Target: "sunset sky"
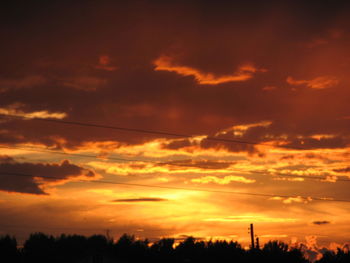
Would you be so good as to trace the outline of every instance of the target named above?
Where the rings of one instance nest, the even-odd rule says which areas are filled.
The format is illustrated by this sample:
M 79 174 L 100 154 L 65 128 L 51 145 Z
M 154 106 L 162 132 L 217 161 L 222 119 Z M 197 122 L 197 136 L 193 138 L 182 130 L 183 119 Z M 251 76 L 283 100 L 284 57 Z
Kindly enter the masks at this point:
M 340 245 L 350 242 L 350 50 L 350 6 L 344 1 L 88 1 L 12 1 L 1 8 L 0 123 L 0 235 L 8 233 L 23 241 L 34 230 L 49 233 L 105 234 L 107 228 L 115 239 L 124 233 L 154 240 L 161 237 L 181 238 L 190 235 L 201 238 L 233 239 L 247 245 L 249 241 L 248 226 L 253 222 L 262 243 L 275 238 L 293 244 L 300 242 L 308 244 L 309 248 Z

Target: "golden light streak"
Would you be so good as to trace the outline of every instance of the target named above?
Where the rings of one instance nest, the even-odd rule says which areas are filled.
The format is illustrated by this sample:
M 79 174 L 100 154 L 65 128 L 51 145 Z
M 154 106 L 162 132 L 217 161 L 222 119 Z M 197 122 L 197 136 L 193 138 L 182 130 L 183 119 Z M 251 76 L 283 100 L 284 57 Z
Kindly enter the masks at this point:
M 204 221 L 215 222 L 250 222 L 254 221 L 255 222 L 267 222 L 271 223 L 288 222 L 295 222 L 299 220 L 295 218 L 284 218 L 270 217 L 262 215 L 255 214 L 253 215 L 244 215 L 230 216 L 219 218 L 210 218 L 204 219 Z

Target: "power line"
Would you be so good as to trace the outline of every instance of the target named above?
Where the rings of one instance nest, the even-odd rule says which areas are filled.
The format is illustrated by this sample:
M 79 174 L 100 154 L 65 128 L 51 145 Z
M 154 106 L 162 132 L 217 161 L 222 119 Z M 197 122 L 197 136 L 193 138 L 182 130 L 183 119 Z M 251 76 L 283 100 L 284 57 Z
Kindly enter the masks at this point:
M 0 114 L 0 117 L 15 118 L 19 119 L 34 120 L 74 125 L 103 128 L 133 132 L 147 133 L 152 134 L 172 136 L 181 137 L 193 137 L 190 135 L 173 133 L 158 131 L 154 131 L 141 129 L 137 129 L 121 127 L 78 122 L 66 121 L 53 119 L 35 118 L 31 118 L 23 116 L 15 115 L 8 115 Z M 279 146 L 262 143 L 244 141 L 227 139 L 223 139 L 211 137 L 207 137 L 208 141 L 209 140 L 224 142 L 239 143 L 255 145 L 263 145 L 272 147 L 276 147 L 294 149 L 299 149 L 306 150 L 303 148 L 298 148 L 286 146 Z M 131 162 L 135 161 L 153 163 L 159 165 L 168 165 L 184 167 L 194 167 L 194 165 L 181 164 L 172 162 L 156 162 L 141 160 L 132 160 L 123 158 L 107 157 L 101 158 L 107 160 L 124 161 Z M 35 150 L 26 148 L 26 150 L 32 151 L 36 151 L 52 153 L 64 155 L 70 155 L 74 156 L 92 158 L 101 159 L 98 156 L 83 154 L 76 154 L 50 150 L 45 149 Z M 328 178 L 317 176 L 311 176 L 297 175 L 278 173 L 274 172 L 272 173 L 281 176 L 310 179 L 325 180 Z M 254 174 L 266 174 L 266 172 L 252 171 L 247 171 Z M 337 181 L 350 181 L 346 179 L 337 179 Z M 11 147 L 1 146 L 0 147 L 9 148 Z M 18 148 L 20 147 L 13 146 L 13 148 Z M 242 172 L 241 170 L 236 172 Z
M 79 182 L 85 182 L 96 183 L 107 184 L 120 185 L 131 186 L 142 187 L 155 188 L 164 189 L 177 190 L 196 191 L 201 192 L 220 193 L 227 194 L 246 195 L 250 196 L 269 197 L 292 198 L 300 198 L 308 200 L 320 201 L 343 202 L 350 202 L 350 200 L 346 199 L 336 199 L 327 197 L 323 198 L 321 197 L 299 196 L 282 195 L 276 194 L 265 194 L 261 193 L 243 192 L 234 191 L 214 190 L 210 189 L 190 188 L 170 186 L 150 185 L 144 184 L 128 183 L 118 182 L 99 180 L 95 180 L 89 181 L 79 180 Z M 2 172 L 0 175 L 18 176 L 35 178 L 36 177 L 44 178 L 45 179 L 58 180 L 61 179 L 56 177 L 50 176 L 41 176 L 43 175 L 38 176 L 30 174 L 15 173 L 7 172 L 6 173 Z
M 74 125 L 79 126 L 100 128 L 132 132 L 149 134 L 158 135 L 168 136 L 182 138 L 190 138 L 194 135 L 176 133 L 160 131 L 144 129 L 130 128 L 126 127 L 105 125 L 92 123 L 69 121 L 60 120 L 56 119 L 40 118 L 37 117 L 33 118 L 23 116 L 15 115 L 10 115 L 0 114 L 0 117 L 6 118 L 10 118 L 26 120 L 34 120 L 39 121 L 56 123 L 70 125 Z M 210 137 L 209 136 L 205 138 L 210 141 L 213 141 L 227 143 L 237 143 L 251 145 L 258 145 L 278 148 L 282 148 L 296 150 L 308 150 L 305 148 L 295 146 L 281 145 L 273 145 L 266 143 L 248 141 L 229 139 Z
M 149 163 L 155 165 L 160 165 L 158 166 L 166 165 L 182 167 L 196 167 L 195 164 L 183 164 L 179 163 L 183 160 L 177 160 L 180 162 L 169 161 L 162 162 L 136 159 L 127 159 L 123 158 L 107 157 L 99 158 L 98 156 L 85 154 L 69 153 L 65 152 L 39 148 L 37 147 L 30 147 L 8 146 L 0 145 L 0 148 L 13 149 L 18 149 L 30 151 L 35 152 L 39 152 L 57 154 L 70 156 L 74 156 L 88 158 L 98 159 L 103 161 L 108 160 L 115 161 L 134 162 L 138 162 Z M 262 171 L 258 171 L 230 170 L 234 173 L 248 173 L 252 174 L 271 175 L 277 175 L 283 177 L 301 178 L 305 179 L 314 180 L 327 180 L 328 175 L 322 176 L 312 176 L 302 175 L 288 174 L 277 172 L 271 172 L 273 173 Z M 336 181 L 346 182 L 350 182 L 350 179 L 337 178 Z M 204 169 L 211 169 L 213 168 L 198 167 Z M 193 161 L 193 159 L 190 160 Z

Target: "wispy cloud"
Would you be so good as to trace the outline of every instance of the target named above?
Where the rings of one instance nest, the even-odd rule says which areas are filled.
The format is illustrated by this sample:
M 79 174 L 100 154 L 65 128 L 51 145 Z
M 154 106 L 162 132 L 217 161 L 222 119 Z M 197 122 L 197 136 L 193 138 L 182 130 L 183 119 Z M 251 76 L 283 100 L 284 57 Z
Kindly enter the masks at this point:
M 64 86 L 80 90 L 87 91 L 95 91 L 99 88 L 103 87 L 107 83 L 106 79 L 97 77 L 87 76 L 79 76 L 69 79 L 65 80 L 63 84 Z
M 336 169 L 333 170 L 336 172 L 350 173 L 350 166 L 347 167 Z
M 239 82 L 248 80 L 253 77 L 254 73 L 267 71 L 266 70 L 257 68 L 250 64 L 243 65 L 239 67 L 237 71 L 229 75 L 218 75 L 211 73 L 205 73 L 199 70 L 192 67 L 180 65 L 174 63 L 172 58 L 167 56 L 162 56 L 154 61 L 155 69 L 157 71 L 165 71 L 174 72 L 180 75 L 187 76 L 193 76 L 199 84 L 215 85 L 228 82 Z
M 47 81 L 43 76 L 39 75 L 30 75 L 25 77 L 17 78 L 0 78 L 0 90 L 17 89 L 28 88 L 45 84 Z
M 100 55 L 99 57 L 98 64 L 94 67 L 97 69 L 108 71 L 114 71 L 118 69 L 118 67 L 114 66 L 111 65 L 111 60 L 110 56 L 106 55 Z
M 276 200 L 281 201 L 285 204 L 292 204 L 293 202 L 296 203 L 307 203 L 313 200 L 311 199 L 313 198 L 305 198 L 300 196 L 292 197 L 283 197 L 278 196 L 270 198 L 270 200 Z
M 0 114 L 3 115 L 12 115 L 31 119 L 36 118 L 41 118 L 45 119 L 49 118 L 54 119 L 62 119 L 68 116 L 67 115 L 65 112 L 51 112 L 47 110 L 36 111 L 28 112 L 23 111 L 15 107 L 9 106 L 11 107 L 5 108 L 0 108 Z
M 230 175 L 222 178 L 215 176 L 206 176 L 198 178 L 192 179 L 191 182 L 198 183 L 206 184 L 211 183 L 224 184 L 228 184 L 232 182 L 237 182 L 250 184 L 251 183 L 255 183 L 255 180 L 253 179 L 248 179 L 242 176 L 238 176 Z
M 330 76 L 322 76 L 307 80 L 298 80 L 294 78 L 289 76 L 286 80 L 287 83 L 294 86 L 304 85 L 312 89 L 324 89 L 333 87 L 337 85 L 338 85 L 339 81 L 337 78 Z
M 313 221 L 315 222 L 311 222 L 315 225 L 324 225 L 332 223 L 329 221 Z

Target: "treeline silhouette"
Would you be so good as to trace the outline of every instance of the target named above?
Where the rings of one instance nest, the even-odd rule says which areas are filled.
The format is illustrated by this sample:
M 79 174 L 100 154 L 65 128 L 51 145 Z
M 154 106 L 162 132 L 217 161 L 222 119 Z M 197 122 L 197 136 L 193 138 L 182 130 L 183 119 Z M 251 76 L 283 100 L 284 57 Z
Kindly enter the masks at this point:
M 116 242 L 101 235 L 95 235 L 88 237 L 77 235 L 63 235 L 55 237 L 41 233 L 34 233 L 27 239 L 22 247 L 18 248 L 16 238 L 7 235 L 0 237 L 0 262 L 23 263 L 57 263 L 61 262 L 70 263 L 110 263 L 127 262 L 182 263 L 230 262 L 243 263 L 257 262 L 282 263 L 307 263 L 308 261 L 304 256 L 300 248 L 291 248 L 285 243 L 278 241 L 271 241 L 267 243 L 260 249 L 255 249 L 245 250 L 238 242 L 216 241 L 203 241 L 190 237 L 182 241 L 175 246 L 175 239 L 169 238 L 162 239 L 151 244 L 147 239 L 143 240 L 138 240 L 133 236 L 125 234 Z M 328 251 L 318 263 L 341 263 L 350 262 L 350 258 L 349 251 L 345 252 L 339 249 L 336 253 Z

